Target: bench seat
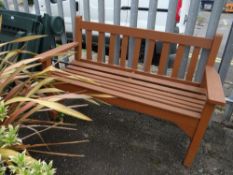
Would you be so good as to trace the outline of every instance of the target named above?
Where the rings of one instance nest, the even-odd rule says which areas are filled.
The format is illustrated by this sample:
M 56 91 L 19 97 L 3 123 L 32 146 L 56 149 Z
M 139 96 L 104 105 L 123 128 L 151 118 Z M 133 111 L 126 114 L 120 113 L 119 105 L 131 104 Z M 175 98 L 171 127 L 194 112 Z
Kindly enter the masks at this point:
M 160 118 L 171 122 L 181 128 L 190 139 L 190 143 L 184 161 L 184 165 L 190 167 L 195 157 L 202 139 L 206 130 L 213 111 L 216 105 L 225 105 L 224 94 L 220 78 L 214 67 L 215 60 L 222 37 L 219 34 L 212 38 L 205 38 L 169 33 L 104 24 L 82 21 L 82 17 L 76 17 L 76 26 L 75 41 L 52 50 L 43 54 L 38 55 L 45 67 L 51 65 L 51 57 L 74 48 L 75 52 L 75 59 L 66 66 L 63 71 L 52 71 L 52 75 L 61 80 L 57 85 L 58 88 L 71 92 L 84 92 L 88 94 L 97 94 L 102 93 L 110 95 L 113 98 L 103 98 L 103 96 L 94 96 L 97 98 L 110 104 L 134 111 L 143 113 L 156 118 Z M 207 49 L 209 53 L 206 61 L 205 72 L 200 82 L 195 80 L 195 70 L 197 70 L 200 54 L 203 49 Z M 185 48 L 193 48 L 193 52 L 187 65 L 184 77 L 180 77 L 179 73 L 185 50 Z M 152 64 L 153 53 L 157 41 L 162 41 L 163 45 L 159 64 L 154 70 Z M 170 47 L 174 43 L 178 44 L 176 54 L 172 67 L 168 72 L 166 68 Z M 92 32 L 98 32 L 98 52 L 96 57 L 92 51 Z M 146 40 L 145 55 L 142 65 L 139 61 L 142 40 Z M 107 59 L 105 53 L 106 49 L 104 45 L 105 38 L 105 34 L 110 34 L 109 54 Z M 85 40 L 86 48 L 86 56 L 82 52 L 83 39 L 81 35 L 86 32 Z M 132 38 L 134 42 L 132 51 L 128 46 L 132 42 Z M 85 77 L 93 81 L 84 81 L 81 77 Z M 130 56 L 130 52 L 134 53 Z
M 96 83 L 91 85 L 88 83 L 80 82 L 76 82 L 81 87 L 98 91 L 96 92 L 106 93 L 118 97 L 125 99 L 131 100 L 135 102 L 140 102 L 148 105 L 179 114 L 185 115 L 191 117 L 199 119 L 200 118 L 200 114 L 206 101 L 206 93 L 204 89 L 190 85 L 184 84 L 180 82 L 173 82 L 166 80 L 161 79 L 157 77 L 150 77 L 148 81 L 148 76 L 142 75 L 138 76 L 137 73 L 131 72 L 126 72 L 122 70 L 109 68 L 99 65 L 91 63 L 87 63 L 80 61 L 75 61 L 66 67 L 66 71 L 70 73 L 90 78 Z M 176 86 L 175 90 L 173 86 Z

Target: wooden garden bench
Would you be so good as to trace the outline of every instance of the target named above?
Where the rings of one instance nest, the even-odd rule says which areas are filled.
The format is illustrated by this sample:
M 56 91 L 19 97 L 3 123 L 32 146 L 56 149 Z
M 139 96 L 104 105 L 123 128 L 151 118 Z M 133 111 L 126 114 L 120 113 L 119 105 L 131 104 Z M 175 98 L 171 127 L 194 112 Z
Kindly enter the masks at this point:
M 75 60 L 69 63 L 64 70 L 75 75 L 85 76 L 95 81 L 94 84 L 87 83 L 70 78 L 63 78 L 62 74 L 54 75 L 68 82 L 65 84 L 61 84 L 59 87 L 65 90 L 72 91 L 77 91 L 81 89 L 85 89 L 89 92 L 95 92 L 109 94 L 116 98 L 111 98 L 101 99 L 111 104 L 124 108 L 147 114 L 154 117 L 164 119 L 174 123 L 184 131 L 189 137 L 191 141 L 184 160 L 184 165 L 190 167 L 198 149 L 207 127 L 213 111 L 216 105 L 224 105 L 225 101 L 222 85 L 219 76 L 214 67 L 215 59 L 221 42 L 222 36 L 218 35 L 212 38 L 205 38 L 141 29 L 82 21 L 82 17 L 76 17 L 76 30 L 75 41 L 39 55 L 42 59 L 45 67 L 50 65 L 52 55 L 75 48 Z M 199 54 L 202 49 L 207 49 L 209 53 L 204 75 L 200 83 L 194 81 L 193 79 L 198 62 Z M 185 48 L 190 46 L 193 50 L 187 69 L 185 79 L 178 78 L 178 74 Z M 160 61 L 157 69 L 152 69 L 152 57 L 156 41 L 161 41 L 163 45 Z M 165 70 L 169 52 L 169 46 L 174 43 L 177 44 L 177 51 L 173 66 L 170 73 Z M 145 60 L 143 64 L 139 67 L 139 53 L 142 39 L 148 41 Z M 98 51 L 97 58 L 93 58 L 92 51 L 92 32 L 98 32 Z M 131 65 L 128 64 L 127 58 L 128 42 L 132 37 L 134 40 L 134 51 Z M 104 36 L 110 33 L 109 57 L 104 62 Z M 115 62 L 114 54 L 116 39 L 120 34 L 121 39 L 119 59 Z M 82 55 L 82 35 L 85 30 L 86 36 L 86 55 Z

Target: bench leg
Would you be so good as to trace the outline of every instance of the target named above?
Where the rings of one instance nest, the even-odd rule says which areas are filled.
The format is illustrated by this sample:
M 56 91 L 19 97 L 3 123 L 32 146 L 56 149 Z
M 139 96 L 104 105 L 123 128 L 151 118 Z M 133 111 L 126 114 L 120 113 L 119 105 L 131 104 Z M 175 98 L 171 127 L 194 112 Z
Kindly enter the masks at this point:
M 202 112 L 201 118 L 198 125 L 196 130 L 193 136 L 184 160 L 183 164 L 187 167 L 191 167 L 193 161 L 197 152 L 199 149 L 201 141 L 203 137 L 208 126 L 209 121 L 212 115 L 212 113 L 214 109 L 214 105 L 209 103 L 207 103 L 204 108 Z

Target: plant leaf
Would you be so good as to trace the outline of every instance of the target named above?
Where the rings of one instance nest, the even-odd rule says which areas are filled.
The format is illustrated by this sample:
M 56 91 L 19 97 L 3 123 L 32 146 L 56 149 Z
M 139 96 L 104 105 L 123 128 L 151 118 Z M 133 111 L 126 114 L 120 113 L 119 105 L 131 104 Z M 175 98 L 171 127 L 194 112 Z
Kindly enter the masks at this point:
M 15 97 L 5 102 L 6 105 L 17 102 L 22 102 L 29 101 L 34 102 L 46 107 L 53 109 L 57 111 L 74 117 L 77 118 L 88 121 L 93 121 L 90 118 L 83 114 L 79 112 L 69 108 L 59 103 L 54 102 L 50 101 L 35 99 L 24 97 Z
M 45 35 L 28 35 L 30 36 L 21 37 L 11 41 L 3 43 L 0 44 L 0 47 L 2 47 L 8 44 L 13 43 L 17 43 L 29 41 L 39 39 L 47 36 Z
M 4 148 L 0 148 L 0 153 L 2 160 L 9 160 L 9 157 L 12 156 L 16 156 L 20 153 L 11 149 Z M 25 160 L 29 162 L 33 162 L 37 161 L 37 160 L 29 156 L 24 157 L 27 159 Z

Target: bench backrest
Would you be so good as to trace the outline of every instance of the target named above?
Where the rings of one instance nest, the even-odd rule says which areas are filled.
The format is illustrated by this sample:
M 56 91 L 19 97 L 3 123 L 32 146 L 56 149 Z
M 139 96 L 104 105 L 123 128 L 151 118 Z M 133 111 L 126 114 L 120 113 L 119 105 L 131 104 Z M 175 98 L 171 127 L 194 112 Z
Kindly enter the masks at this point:
M 139 29 L 128 27 L 83 21 L 79 15 L 76 19 L 76 41 L 82 44 L 82 33 L 85 32 L 86 34 L 86 56 L 82 58 L 81 46 L 77 51 L 76 55 L 76 59 L 84 59 L 88 61 L 91 61 L 106 65 L 118 67 L 124 69 L 135 71 L 142 71 L 151 74 L 155 74 L 163 76 L 170 76 L 174 78 L 174 79 L 178 79 L 179 70 L 181 65 L 183 56 L 186 48 L 190 48 L 194 50 L 193 51 L 187 66 L 186 69 L 186 75 L 184 80 L 189 81 L 193 81 L 194 74 L 197 67 L 200 53 L 202 49 L 207 49 L 209 53 L 206 65 L 213 66 L 216 58 L 221 41 L 222 37 L 221 35 L 217 35 L 213 38 L 206 38 L 170 33 L 162 32 L 150 30 L 143 29 Z M 157 41 L 162 42 L 162 50 L 159 64 L 156 70 L 152 70 L 152 59 L 155 46 Z M 172 68 L 169 74 L 166 69 L 170 47 L 173 44 L 177 44 L 176 54 Z M 98 49 L 97 58 L 93 58 L 92 51 L 92 35 L 94 32 L 98 32 Z M 142 65 L 140 67 L 139 60 L 140 48 L 143 40 L 147 40 L 148 44 L 146 48 L 146 55 Z M 134 39 L 134 48 L 133 53 L 132 60 L 131 64 L 127 64 L 127 57 L 129 40 Z M 110 36 L 109 52 L 109 56 L 107 60 L 104 60 L 105 46 L 105 38 L 106 34 Z M 121 38 L 120 45 L 119 58 L 118 62 L 114 60 L 114 52 L 116 48 L 117 38 Z

